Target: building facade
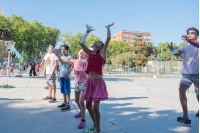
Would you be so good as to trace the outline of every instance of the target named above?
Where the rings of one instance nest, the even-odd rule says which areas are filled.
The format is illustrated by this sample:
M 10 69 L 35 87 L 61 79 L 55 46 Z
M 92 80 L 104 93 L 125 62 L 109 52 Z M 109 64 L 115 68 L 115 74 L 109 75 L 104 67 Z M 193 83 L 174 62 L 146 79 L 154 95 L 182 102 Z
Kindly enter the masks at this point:
M 143 32 L 133 31 L 123 30 L 117 33 L 111 37 L 112 40 L 116 40 L 117 42 L 117 40 L 122 41 L 129 43 L 130 46 L 134 45 L 132 43 L 136 41 L 137 40 L 138 42 L 143 41 L 148 42 L 146 43 L 151 42 L 151 33 L 149 32 Z
M 4 10 L 2 6 L 0 4 L 0 14 L 3 15 L 4 15 Z

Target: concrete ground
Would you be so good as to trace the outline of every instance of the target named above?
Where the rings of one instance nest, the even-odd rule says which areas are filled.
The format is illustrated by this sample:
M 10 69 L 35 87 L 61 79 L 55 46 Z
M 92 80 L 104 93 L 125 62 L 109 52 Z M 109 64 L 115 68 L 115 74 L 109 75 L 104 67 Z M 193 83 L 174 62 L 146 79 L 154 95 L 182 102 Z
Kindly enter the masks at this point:
M 179 99 L 178 89 L 180 78 L 149 78 L 127 77 L 104 77 L 106 83 L 109 95 L 109 100 L 102 102 L 100 107 L 101 115 L 101 125 L 102 133 L 166 133 L 170 132 L 191 133 L 199 133 L 199 118 L 195 116 L 198 110 L 198 103 L 196 99 L 196 96 L 193 92 L 194 86 L 190 87 L 189 93 L 187 92 L 189 116 L 192 121 L 192 124 L 188 125 L 176 122 L 177 117 L 182 115 L 182 111 Z M 61 132 L 74 133 L 83 133 L 84 129 L 78 129 L 77 127 L 80 121 L 80 118 L 74 118 L 74 115 L 78 113 L 79 109 L 74 100 L 74 77 L 71 78 L 71 85 L 72 89 L 71 98 L 71 106 L 72 110 L 67 112 L 62 112 L 56 107 L 63 102 L 63 98 L 60 92 L 60 86 L 57 82 L 57 103 L 47 103 L 49 102 L 41 99 L 48 95 L 48 90 L 43 89 L 46 85 L 45 80 L 40 77 L 34 77 L 30 78 L 26 74 L 23 78 L 10 77 L 8 81 L 9 85 L 13 85 L 17 88 L 5 89 L 0 88 L 0 133 L 57 133 Z M 88 112 L 86 112 L 86 118 L 87 128 L 91 126 L 92 122 Z M 0 75 L 0 85 L 4 84 L 5 80 L 4 76 Z

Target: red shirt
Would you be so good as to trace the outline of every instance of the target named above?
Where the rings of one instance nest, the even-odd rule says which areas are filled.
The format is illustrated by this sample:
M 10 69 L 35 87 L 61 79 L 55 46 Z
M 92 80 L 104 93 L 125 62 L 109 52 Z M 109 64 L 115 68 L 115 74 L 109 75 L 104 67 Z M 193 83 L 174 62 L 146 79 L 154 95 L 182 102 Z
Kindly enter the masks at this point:
M 39 70 L 40 66 L 41 65 L 37 65 L 36 68 L 36 70 Z
M 86 72 L 87 74 L 91 71 L 97 72 L 99 74 L 103 76 L 102 71 L 104 61 L 105 60 L 101 57 L 100 52 L 99 52 L 95 54 L 91 54 L 91 53 L 90 51 L 88 58 L 88 64 Z

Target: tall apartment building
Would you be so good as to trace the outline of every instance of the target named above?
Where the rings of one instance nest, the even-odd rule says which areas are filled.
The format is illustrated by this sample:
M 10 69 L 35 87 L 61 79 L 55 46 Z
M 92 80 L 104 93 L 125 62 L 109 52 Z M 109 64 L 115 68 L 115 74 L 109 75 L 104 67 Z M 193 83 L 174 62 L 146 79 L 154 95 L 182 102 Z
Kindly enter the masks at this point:
M 3 15 L 4 15 L 4 10 L 2 6 L 0 4 L 0 14 Z
M 121 41 L 128 42 L 130 46 L 134 45 L 133 44 L 131 44 L 137 40 L 138 42 L 143 41 L 147 42 L 151 42 L 151 33 L 149 32 L 143 32 L 133 31 L 123 30 L 117 33 L 110 38 L 113 40 L 117 40 Z

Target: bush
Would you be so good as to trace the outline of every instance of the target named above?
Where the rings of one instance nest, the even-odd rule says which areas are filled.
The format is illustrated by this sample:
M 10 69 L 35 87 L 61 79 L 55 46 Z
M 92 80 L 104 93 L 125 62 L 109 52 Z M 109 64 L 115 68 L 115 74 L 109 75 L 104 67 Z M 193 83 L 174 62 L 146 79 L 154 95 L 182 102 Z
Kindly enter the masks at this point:
M 116 67 L 114 66 L 110 66 L 111 71 L 112 70 L 116 69 Z

